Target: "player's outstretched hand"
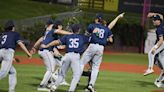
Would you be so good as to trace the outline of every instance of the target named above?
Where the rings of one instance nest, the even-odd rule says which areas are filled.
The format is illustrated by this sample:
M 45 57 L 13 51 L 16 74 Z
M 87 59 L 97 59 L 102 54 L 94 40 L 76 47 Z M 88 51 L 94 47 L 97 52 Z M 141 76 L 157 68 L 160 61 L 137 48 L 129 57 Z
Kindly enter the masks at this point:
M 123 18 L 125 13 L 125 12 L 122 13 L 118 15 L 119 18 Z
M 30 59 L 32 58 L 32 54 L 29 53 L 28 56 L 29 60 Z

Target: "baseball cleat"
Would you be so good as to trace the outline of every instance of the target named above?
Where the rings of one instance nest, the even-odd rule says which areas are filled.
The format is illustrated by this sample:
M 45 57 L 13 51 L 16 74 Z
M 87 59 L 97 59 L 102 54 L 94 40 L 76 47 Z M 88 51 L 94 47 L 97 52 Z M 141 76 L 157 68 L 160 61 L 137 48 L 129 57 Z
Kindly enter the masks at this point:
M 47 83 L 47 88 L 51 88 L 54 84 L 55 83 L 49 83 L 48 85 Z
M 154 83 L 158 88 L 164 88 L 164 84 L 161 82 L 158 82 Z
M 36 89 L 39 91 L 45 91 L 49 92 L 51 90 L 49 89 L 45 86 L 41 85 L 38 85 L 40 86 Z
M 154 83 L 157 87 L 160 87 L 159 84 L 160 81 L 156 79 Z
M 51 88 L 51 92 L 54 92 L 57 88 L 54 84 Z
M 69 86 L 71 85 L 65 81 L 64 81 L 60 83 L 60 85 Z
M 155 71 L 152 69 L 147 69 L 145 73 L 143 75 L 145 76 L 153 73 Z
M 161 80 L 156 79 L 154 83 L 158 88 L 164 88 L 164 82 L 160 81 Z
M 90 90 L 90 92 L 95 92 L 94 88 L 91 84 L 88 86 L 88 90 Z

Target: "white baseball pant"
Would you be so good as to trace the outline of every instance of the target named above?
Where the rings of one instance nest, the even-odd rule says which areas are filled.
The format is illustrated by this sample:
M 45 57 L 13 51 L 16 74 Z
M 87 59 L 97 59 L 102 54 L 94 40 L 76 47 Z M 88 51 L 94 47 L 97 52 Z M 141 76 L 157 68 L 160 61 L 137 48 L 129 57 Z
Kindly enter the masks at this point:
M 44 86 L 48 84 L 49 79 L 51 79 L 52 75 L 52 74 L 54 71 L 56 64 L 56 62 L 54 58 L 52 53 L 48 50 L 45 50 L 37 52 L 39 53 L 39 54 L 42 58 L 46 67 L 46 73 L 44 75 L 43 79 L 40 84 L 40 85 L 44 85 Z
M 92 58 L 92 68 L 91 75 L 91 79 L 89 83 L 90 84 L 92 84 L 94 86 L 97 79 L 98 74 L 100 65 L 102 61 L 103 52 L 104 50 L 104 46 L 103 45 L 95 44 L 90 44 L 86 50 L 83 54 L 81 60 L 81 75 L 84 68 L 85 63 L 86 65 Z
M 160 53 L 160 50 L 161 52 L 164 48 L 164 41 L 161 46 L 156 50 L 154 54 L 152 54 L 152 49 L 155 47 L 151 47 L 153 48 L 149 51 L 148 55 L 148 59 L 149 63 L 148 66 L 149 68 L 153 68 L 155 55 L 159 53 Z
M 74 92 L 76 88 L 78 82 L 80 78 L 80 54 L 79 53 L 69 52 L 70 53 L 66 53 L 62 60 L 63 60 L 63 63 L 61 68 L 61 72 L 59 74 L 57 81 L 55 82 L 55 86 L 58 87 L 61 82 L 62 82 L 66 75 L 68 71 L 68 70 L 70 66 L 73 72 L 73 78 L 70 85 L 69 91 Z
M 8 72 L 9 74 L 9 92 L 12 90 L 14 91 L 15 90 L 16 82 L 17 81 L 16 78 L 16 71 L 14 67 L 12 65 L 14 55 L 15 51 L 12 49 L 0 49 L 0 57 L 2 60 L 0 72 L 0 80 L 7 76 Z

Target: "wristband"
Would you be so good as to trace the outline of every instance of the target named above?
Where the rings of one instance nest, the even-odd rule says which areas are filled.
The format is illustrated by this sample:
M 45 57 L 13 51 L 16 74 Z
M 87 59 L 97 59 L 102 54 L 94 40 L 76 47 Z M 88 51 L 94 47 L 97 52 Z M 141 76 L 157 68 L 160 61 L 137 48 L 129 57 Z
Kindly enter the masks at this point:
M 159 47 L 156 45 L 153 47 L 156 49 Z

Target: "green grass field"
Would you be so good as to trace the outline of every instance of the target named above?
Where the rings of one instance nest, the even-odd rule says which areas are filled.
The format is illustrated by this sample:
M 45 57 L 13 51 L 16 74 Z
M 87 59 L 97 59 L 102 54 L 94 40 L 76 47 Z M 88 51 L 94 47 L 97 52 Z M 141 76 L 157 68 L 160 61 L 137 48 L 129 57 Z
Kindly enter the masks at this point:
M 149 63 L 146 61 L 148 61 L 147 56 L 146 54 L 140 54 L 128 53 L 124 53 L 122 54 L 109 54 L 111 55 L 107 54 L 104 54 L 103 61 L 106 62 L 115 62 L 119 63 L 132 64 L 137 64 L 141 65 Z
M 96 88 L 97 92 L 157 92 L 160 90 L 162 90 L 162 88 L 159 88 L 155 87 L 153 83 L 154 81 L 158 76 L 153 74 L 153 75 L 148 76 L 144 77 L 142 74 L 130 73 L 122 72 L 104 71 L 100 71 L 99 77 L 97 80 L 96 84 Z M 16 88 L 16 92 L 37 92 L 37 87 L 41 80 L 43 76 L 45 71 L 44 66 L 34 65 L 13 65 L 16 67 L 18 75 L 17 74 L 18 79 L 18 83 Z M 106 62 L 113 62 L 124 63 L 139 64 L 143 64 L 143 65 L 147 64 L 147 55 L 137 54 L 123 54 L 109 55 L 105 54 L 103 60 Z M 7 92 L 8 88 L 8 76 L 0 81 L 0 92 Z M 80 84 L 80 86 L 78 87 L 76 92 L 84 92 L 84 88 L 87 83 L 87 79 L 84 77 L 82 77 Z M 60 86 L 57 92 L 67 92 L 68 88 L 67 86 Z M 70 82 L 72 77 L 71 74 L 71 72 L 70 71 L 67 77 L 67 81 Z M 22 53 L 16 53 L 16 55 L 20 55 Z M 38 55 L 34 56 L 37 57 L 37 56 Z

